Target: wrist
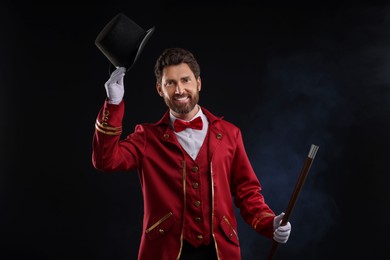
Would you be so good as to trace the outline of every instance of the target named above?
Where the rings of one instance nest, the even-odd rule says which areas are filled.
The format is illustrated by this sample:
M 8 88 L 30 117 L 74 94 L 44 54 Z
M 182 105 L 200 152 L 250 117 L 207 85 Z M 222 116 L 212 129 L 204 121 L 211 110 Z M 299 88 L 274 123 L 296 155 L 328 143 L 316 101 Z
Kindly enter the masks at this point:
M 122 99 L 118 100 L 114 100 L 108 99 L 107 102 L 109 104 L 115 105 L 119 105 L 121 103 Z

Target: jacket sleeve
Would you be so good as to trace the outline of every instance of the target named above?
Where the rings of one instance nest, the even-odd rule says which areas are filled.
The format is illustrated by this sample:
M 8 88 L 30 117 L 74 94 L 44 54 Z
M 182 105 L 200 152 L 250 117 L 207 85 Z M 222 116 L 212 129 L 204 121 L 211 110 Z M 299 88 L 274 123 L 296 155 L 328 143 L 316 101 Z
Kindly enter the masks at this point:
M 235 155 L 233 160 L 232 171 L 232 193 L 234 197 L 234 204 L 240 209 L 240 213 L 246 223 L 250 225 L 259 233 L 269 238 L 273 238 L 273 221 L 275 214 L 267 204 L 261 192 L 261 185 L 252 167 L 246 152 L 240 130 L 238 130 L 236 138 L 237 142 Z
M 96 119 L 94 133 L 92 143 L 92 164 L 97 169 L 104 172 L 131 170 L 138 168 L 140 157 L 144 144 L 144 132 L 142 127 L 138 126 L 137 125 L 135 133 L 130 134 L 128 138 L 121 140 L 122 130 L 122 122 L 124 114 L 124 105 L 123 100 L 119 105 L 108 104 L 106 100 L 103 107 L 100 110 Z

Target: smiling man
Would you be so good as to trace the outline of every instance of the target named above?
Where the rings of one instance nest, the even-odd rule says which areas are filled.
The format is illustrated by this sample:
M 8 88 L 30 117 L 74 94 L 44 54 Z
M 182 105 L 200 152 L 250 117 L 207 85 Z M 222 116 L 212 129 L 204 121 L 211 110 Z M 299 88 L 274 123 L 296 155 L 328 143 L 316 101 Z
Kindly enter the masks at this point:
M 196 77 L 187 63 L 182 63 L 178 65 L 166 67 L 163 71 L 163 75 L 161 75 L 160 68 L 157 68 L 156 74 L 158 78 L 156 86 L 158 92 L 165 102 L 167 106 L 171 109 L 171 113 L 175 116 L 183 120 L 191 120 L 199 110 L 197 104 L 199 100 L 199 92 L 201 89 L 201 80 L 198 71 Z
M 235 214 L 233 205 L 239 208 L 242 218 L 260 234 L 281 243 L 287 243 L 291 229 L 291 223 L 280 226 L 284 213 L 276 215 L 266 203 L 261 192 L 261 186 L 246 154 L 240 129 L 233 124 L 217 116 L 198 104 L 200 91 L 202 86 L 199 64 L 191 52 L 181 48 L 168 48 L 157 59 L 155 66 L 156 86 L 157 92 L 163 99 L 168 108 L 160 121 L 135 125 L 135 130 L 124 139 L 120 139 L 122 132 L 122 121 L 125 109 L 123 100 L 125 68 L 119 67 L 111 73 L 109 80 L 105 83 L 107 98 L 97 117 L 93 142 L 92 162 L 95 168 L 105 172 L 138 170 L 144 201 L 143 231 L 139 251 L 138 259 L 145 260 L 200 259 L 204 260 L 211 259 L 241 260 L 240 245 Z

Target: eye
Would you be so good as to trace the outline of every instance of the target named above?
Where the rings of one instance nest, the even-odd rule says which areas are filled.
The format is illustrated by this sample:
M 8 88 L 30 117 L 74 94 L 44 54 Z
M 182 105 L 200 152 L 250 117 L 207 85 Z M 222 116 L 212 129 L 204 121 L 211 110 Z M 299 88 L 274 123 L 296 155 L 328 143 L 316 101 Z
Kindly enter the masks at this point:
M 175 83 L 172 81 L 166 81 L 165 84 L 166 87 L 169 87 L 173 85 Z
M 187 83 L 191 80 L 188 78 L 183 78 L 182 81 L 183 83 Z

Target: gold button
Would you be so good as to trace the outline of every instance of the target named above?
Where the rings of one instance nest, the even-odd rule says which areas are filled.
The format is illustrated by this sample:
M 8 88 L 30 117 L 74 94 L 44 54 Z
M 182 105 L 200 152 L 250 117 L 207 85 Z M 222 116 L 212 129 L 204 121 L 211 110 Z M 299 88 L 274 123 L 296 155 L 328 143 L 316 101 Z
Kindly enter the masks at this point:
M 193 166 L 191 170 L 193 171 L 191 172 L 196 172 L 200 169 L 196 166 L 195 166 L 194 167 Z
M 229 235 L 229 238 L 232 238 L 233 234 L 231 232 Z
M 108 116 L 109 115 L 109 111 L 106 110 L 105 109 L 103 114 L 106 116 Z
M 169 138 L 169 134 L 164 134 L 164 139 L 168 140 L 167 139 Z
M 201 218 L 200 217 L 196 217 L 195 220 L 197 222 L 201 222 Z
M 204 239 L 203 238 L 203 235 L 197 235 L 197 239 L 200 240 Z
M 200 201 L 195 201 L 194 204 L 196 207 L 199 207 L 201 203 Z
M 159 233 L 162 234 L 164 234 L 165 230 L 164 232 L 164 229 L 159 229 Z
M 199 187 L 199 183 L 195 182 L 192 184 L 192 185 L 194 189 L 197 189 Z
M 108 123 L 107 122 L 103 122 L 102 125 L 102 126 L 106 127 L 104 126 L 108 126 Z
M 222 134 L 220 133 L 219 132 L 216 136 L 216 138 L 220 140 L 221 138 L 222 140 Z

